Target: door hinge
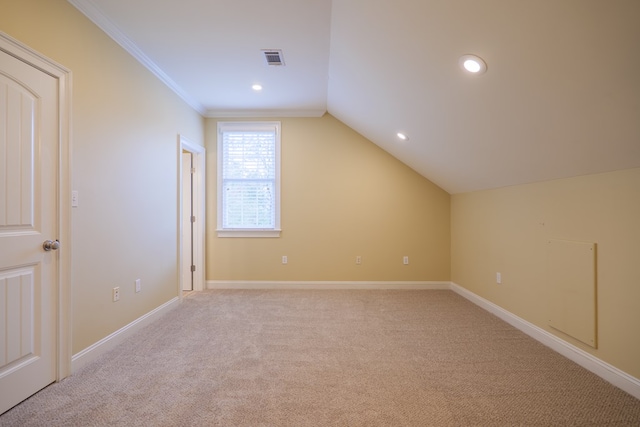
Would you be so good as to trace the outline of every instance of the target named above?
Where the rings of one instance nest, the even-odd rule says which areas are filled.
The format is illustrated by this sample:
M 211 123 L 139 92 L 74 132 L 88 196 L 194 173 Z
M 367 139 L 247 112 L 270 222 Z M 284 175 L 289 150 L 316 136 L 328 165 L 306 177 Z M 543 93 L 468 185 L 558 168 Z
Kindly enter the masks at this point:
M 195 265 L 191 265 L 191 272 L 195 272 L 196 271 L 196 267 Z
M 195 174 L 196 170 L 195 166 L 194 168 L 193 166 L 190 170 L 191 174 Z
M 191 222 L 194 223 L 196 222 L 196 218 L 195 216 L 191 216 Z

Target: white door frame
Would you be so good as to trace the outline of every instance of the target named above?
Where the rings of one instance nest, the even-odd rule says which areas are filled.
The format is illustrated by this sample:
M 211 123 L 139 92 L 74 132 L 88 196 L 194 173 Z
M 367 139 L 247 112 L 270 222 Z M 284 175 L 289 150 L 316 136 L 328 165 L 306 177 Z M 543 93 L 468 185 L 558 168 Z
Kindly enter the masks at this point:
M 179 134 L 178 147 L 178 207 L 179 213 L 178 217 L 179 233 L 178 239 L 179 253 L 178 265 L 182 268 L 183 256 L 182 244 L 184 231 L 182 226 L 183 214 L 182 204 L 183 202 L 183 183 L 182 154 L 183 150 L 191 153 L 193 165 L 195 172 L 193 175 L 193 215 L 197 218 L 193 224 L 193 259 L 196 270 L 193 275 L 193 291 L 201 291 L 205 289 L 205 156 L 205 148 L 190 141 L 183 136 Z M 183 276 L 180 270 L 178 284 L 178 295 L 182 298 L 183 280 Z
M 57 238 L 61 244 L 60 248 L 57 252 L 58 273 L 55 285 L 57 297 L 57 329 L 56 380 L 59 381 L 71 374 L 72 345 L 71 302 L 71 267 L 72 263 L 71 236 L 71 143 L 70 139 L 71 95 L 71 74 L 69 70 L 37 52 L 7 34 L 0 32 L 0 50 L 5 52 L 57 79 L 58 83 L 58 103 L 59 115 L 58 122 L 59 134 L 57 198 L 58 221 L 57 228 Z

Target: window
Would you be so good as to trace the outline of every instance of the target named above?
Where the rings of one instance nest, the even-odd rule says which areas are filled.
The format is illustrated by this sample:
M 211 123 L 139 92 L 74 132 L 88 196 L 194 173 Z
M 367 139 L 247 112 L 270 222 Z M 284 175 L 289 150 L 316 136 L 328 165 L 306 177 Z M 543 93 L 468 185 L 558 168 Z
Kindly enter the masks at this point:
M 280 122 L 218 122 L 218 237 L 279 237 L 280 229 Z

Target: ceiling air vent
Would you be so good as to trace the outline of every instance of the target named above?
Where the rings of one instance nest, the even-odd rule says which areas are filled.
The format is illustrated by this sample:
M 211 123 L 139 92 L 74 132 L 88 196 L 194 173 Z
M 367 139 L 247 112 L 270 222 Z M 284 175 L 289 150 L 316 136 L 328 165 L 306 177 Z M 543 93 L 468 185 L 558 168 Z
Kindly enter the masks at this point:
M 281 66 L 285 65 L 282 53 L 282 51 L 280 50 L 270 49 L 272 50 L 263 50 L 264 55 L 267 63 L 269 65 L 277 66 Z

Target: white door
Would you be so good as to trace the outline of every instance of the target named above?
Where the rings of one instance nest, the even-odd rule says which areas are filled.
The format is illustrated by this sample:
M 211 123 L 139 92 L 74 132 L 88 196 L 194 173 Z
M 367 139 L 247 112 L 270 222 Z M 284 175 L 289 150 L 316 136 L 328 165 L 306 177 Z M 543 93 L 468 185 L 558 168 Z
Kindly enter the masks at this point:
M 58 97 L 58 80 L 0 50 L 0 397 L 0 414 L 56 380 L 57 354 L 57 300 L 59 259 L 57 250 L 44 251 L 43 244 L 45 240 L 56 241 L 58 230 L 58 162 L 59 158 Z
M 180 290 L 190 290 L 201 291 L 205 289 L 205 220 L 206 216 L 205 209 L 205 163 L 206 153 L 205 148 L 191 142 L 180 134 L 178 145 L 178 154 L 180 161 L 178 177 L 181 192 L 178 200 L 181 205 L 180 225 L 181 231 L 181 249 L 182 267 L 180 285 Z M 189 216 L 194 218 L 193 222 L 189 222 Z M 195 271 L 191 273 L 191 265 Z
M 193 273 L 192 269 L 193 261 L 193 224 L 192 219 L 193 215 L 192 202 L 192 154 L 188 152 L 182 152 L 182 233 L 183 256 L 182 269 L 183 280 L 182 281 L 183 291 L 188 291 L 193 290 Z

